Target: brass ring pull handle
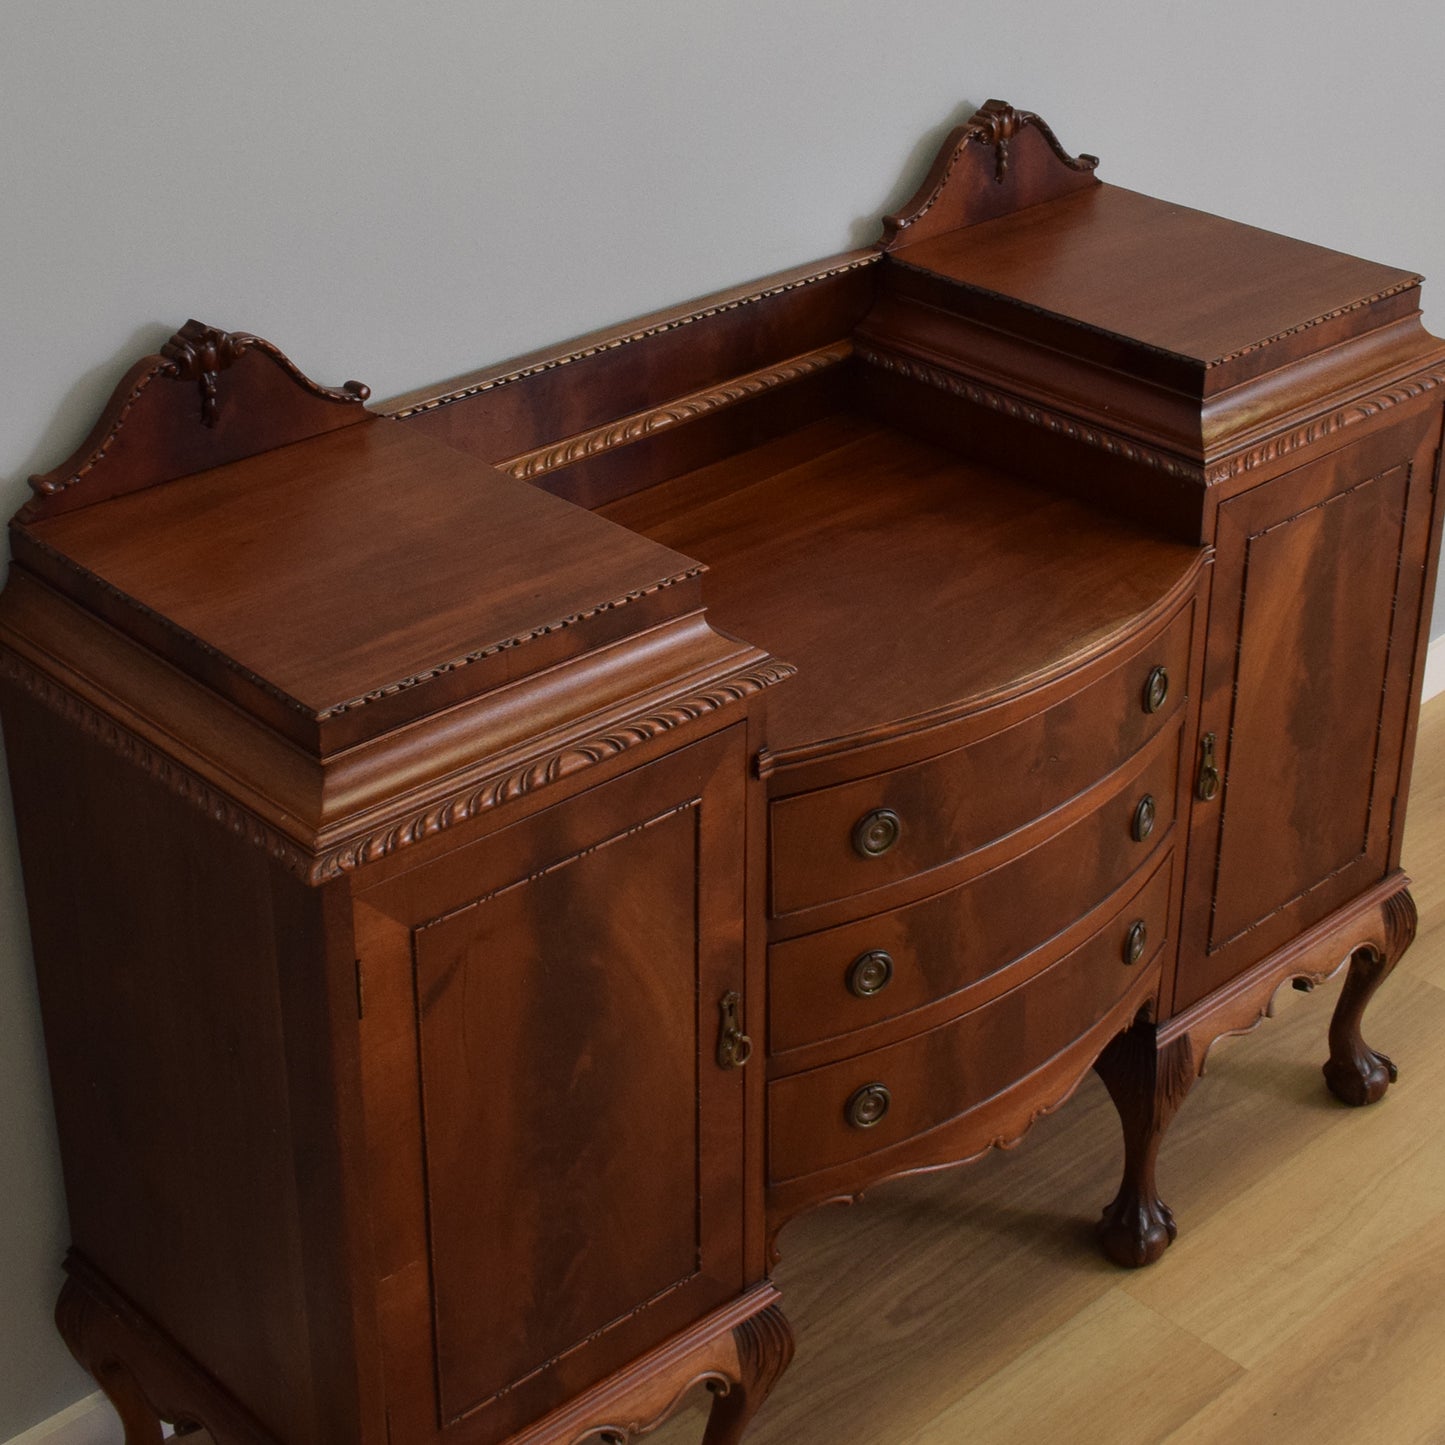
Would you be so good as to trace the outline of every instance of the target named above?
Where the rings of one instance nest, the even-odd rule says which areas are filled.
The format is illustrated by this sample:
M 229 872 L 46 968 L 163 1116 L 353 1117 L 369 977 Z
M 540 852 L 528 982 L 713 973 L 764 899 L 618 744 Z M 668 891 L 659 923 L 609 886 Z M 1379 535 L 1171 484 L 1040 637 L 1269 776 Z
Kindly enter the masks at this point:
M 1146 713 L 1156 713 L 1162 708 L 1168 696 L 1169 688 L 1169 673 L 1163 665 L 1153 667 L 1148 675 L 1143 692 L 1143 708 Z
M 891 1092 L 881 1083 L 875 1082 L 861 1087 L 851 1095 L 845 1107 L 846 1118 L 851 1126 L 860 1129 L 872 1128 L 881 1123 L 889 1111 L 891 1104 Z
M 1218 794 L 1220 786 L 1220 774 L 1215 755 L 1216 745 L 1216 734 L 1212 732 L 1202 735 L 1200 742 L 1200 765 L 1196 786 L 1196 794 L 1199 800 L 1206 802 L 1212 801 Z
M 1144 842 L 1152 833 L 1155 826 L 1157 811 L 1156 802 L 1152 794 L 1145 794 L 1140 800 L 1134 810 L 1131 827 L 1131 835 L 1136 842 Z
M 852 835 L 853 848 L 861 856 L 867 858 L 877 857 L 887 853 L 896 845 L 902 830 L 901 821 L 897 813 L 890 809 L 883 808 L 874 810 L 860 818 L 854 827 Z
M 859 955 L 850 965 L 847 975 L 847 986 L 852 994 L 860 998 L 869 998 L 881 992 L 892 980 L 894 968 L 892 956 L 886 950 L 873 950 Z
M 719 1066 L 725 1069 L 735 1069 L 743 1067 L 750 1059 L 753 1047 L 750 1037 L 743 1031 L 741 1015 L 741 995 L 735 991 L 728 991 L 720 1002 L 720 1031 L 717 1056 Z
M 1138 919 L 1130 927 L 1126 935 L 1122 951 L 1124 962 L 1131 966 L 1138 963 L 1143 956 L 1146 947 L 1148 932 L 1144 919 Z

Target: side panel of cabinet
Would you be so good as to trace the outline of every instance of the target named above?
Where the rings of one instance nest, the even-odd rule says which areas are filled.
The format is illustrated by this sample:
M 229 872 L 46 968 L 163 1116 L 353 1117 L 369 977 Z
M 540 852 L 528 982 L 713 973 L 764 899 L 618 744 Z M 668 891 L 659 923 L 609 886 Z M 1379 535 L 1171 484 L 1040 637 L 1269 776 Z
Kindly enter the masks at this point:
M 366 1105 L 377 1213 L 379 1267 L 393 1439 L 502 1440 L 736 1294 L 743 1285 L 743 1074 L 717 1062 L 721 998 L 743 988 L 743 802 L 745 759 L 741 728 L 729 729 L 357 897 L 368 1083 Z
M 1230 500 L 1220 510 L 1200 731 L 1211 738 L 1221 786 L 1214 798 L 1197 797 L 1193 806 L 1184 925 L 1174 1010 L 1183 1009 L 1247 969 L 1380 879 L 1389 870 L 1402 766 L 1418 680 L 1415 669 L 1429 541 L 1438 417 L 1432 412 L 1388 429 Z

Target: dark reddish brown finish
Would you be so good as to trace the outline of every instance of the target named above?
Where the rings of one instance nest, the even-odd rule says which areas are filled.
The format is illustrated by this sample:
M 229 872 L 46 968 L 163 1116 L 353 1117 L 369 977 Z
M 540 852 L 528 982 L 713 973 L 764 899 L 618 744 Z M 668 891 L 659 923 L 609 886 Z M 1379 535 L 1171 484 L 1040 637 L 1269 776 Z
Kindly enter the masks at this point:
M 1424 419 L 1390 427 L 1223 506 L 1200 730 L 1214 735 L 1223 788 L 1214 800 L 1194 807 L 1186 932 L 1174 1008 L 1188 1007 L 1360 893 L 1388 872 L 1402 751 L 1418 683 L 1412 665 L 1429 528 L 1422 520 L 1431 506 L 1436 437 Z
M 992 98 L 947 137 L 918 191 L 898 213 L 883 219 L 882 249 L 896 251 L 941 235 L 1095 186 L 1096 156 L 1070 157 L 1041 117 Z
M 868 895 L 873 907 L 885 900 L 875 895 L 890 884 L 938 870 L 1054 811 L 1132 756 L 1172 720 L 1186 695 L 1193 609 L 1188 606 L 1169 630 L 1092 686 L 972 745 L 924 762 L 879 773 L 865 780 L 777 800 L 770 808 L 773 872 L 771 908 L 775 916 L 798 912 L 848 895 Z M 899 841 L 884 855 L 864 858 L 851 843 L 856 820 L 877 807 L 892 809 L 902 821 Z M 1143 697 L 1148 674 L 1158 665 L 1167 668 L 1172 683 L 1162 708 L 1148 712 Z M 1008 791 L 990 787 L 1000 775 L 1016 780 Z
M 875 912 L 859 921 L 774 943 L 769 950 L 769 1041 L 777 1073 L 819 1062 L 810 1046 L 847 1034 L 850 1051 L 889 1042 L 894 1034 L 914 1032 L 936 1015 L 936 1007 L 975 1006 L 1050 964 L 1074 939 L 1077 925 L 1142 869 L 1171 837 L 1180 736 L 1175 732 L 1110 778 L 1083 802 L 1087 808 L 1072 824 L 1050 819 L 1041 842 L 987 850 L 969 871 L 973 876 L 941 893 L 897 909 Z M 882 991 L 863 999 L 848 991 L 847 972 L 856 957 L 873 950 L 887 950 L 893 961 L 893 977 Z M 1148 795 L 1158 802 L 1153 832 L 1143 840 L 1134 839 L 1130 825 L 1141 800 Z
M 1122 998 L 1165 945 L 1170 877 L 1167 865 L 1088 940 L 1045 971 L 980 1008 L 899 1044 L 856 1054 L 846 1061 L 778 1079 L 769 1086 L 769 1178 L 776 1185 L 886 1150 L 943 1125 L 1024 1078 L 1069 1045 Z M 876 1079 L 892 1092 L 892 1105 L 881 1123 L 865 1130 L 849 1125 L 844 1108 L 852 1093 Z M 1150 945 L 1145 959 L 1130 966 L 1121 955 L 1127 930 L 1140 917 L 1147 923 Z
M 775 1304 L 744 1321 L 733 1331 L 738 1351 L 740 1380 L 736 1385 L 724 1386 L 711 1411 L 703 1445 L 737 1445 L 750 1421 L 791 1361 L 794 1351 L 793 1335 L 782 1311 Z
M 1155 1261 L 1178 1235 L 1172 1210 L 1159 1198 L 1154 1174 L 1158 1152 L 1164 1133 L 1183 1102 L 1195 1078 L 1195 1064 L 1187 1034 L 1160 1047 L 1153 1023 L 1143 1018 L 1111 1042 L 1094 1065 L 1120 1112 L 1125 1148 L 1124 1175 L 1119 1191 L 1104 1211 L 1099 1227 L 1100 1242 L 1109 1259 L 1126 1268 L 1138 1268 Z
M 606 517 L 706 563 L 708 609 L 720 625 L 800 665 L 800 675 L 770 708 L 770 749 L 778 758 L 860 745 L 943 722 L 1071 670 L 1113 644 L 1186 577 L 1198 559 L 1197 549 L 1179 546 L 891 431 L 844 417 L 811 429 L 812 456 L 779 446 L 782 467 L 774 471 L 769 453 L 724 463 L 701 478 L 683 477 L 603 509 Z
M 309 380 L 273 345 L 246 333 L 226 333 L 192 319 L 156 355 L 140 359 L 123 378 L 97 424 L 75 454 L 55 470 L 30 478 L 36 496 L 18 515 L 27 523 L 89 506 L 96 502 L 263 452 L 365 420 L 368 388 L 352 380 L 336 391 Z
M 1105 365 L 1150 376 L 1205 397 L 1418 310 L 1418 276 L 1102 183 L 1064 200 L 943 235 L 890 260 L 894 290 Z M 1056 244 L 1061 230 L 1067 230 L 1068 247 Z
M 12 776 L 30 896 L 58 900 L 32 916 L 57 1119 L 64 1138 L 72 1254 L 142 1312 L 279 1438 L 372 1438 L 360 1412 L 375 1336 L 353 1295 L 365 1249 L 346 1179 L 355 1162 L 354 1057 L 326 1042 L 337 1000 L 355 999 L 350 957 L 329 955 L 322 939 L 335 900 L 286 876 L 257 849 L 232 836 L 34 702 L 11 696 L 5 708 L 7 746 L 26 762 Z
M 876 286 L 878 253 L 867 249 L 788 271 L 640 318 L 623 330 L 609 329 L 454 380 L 442 394 L 430 389 L 394 399 L 386 404 L 386 414 L 405 419 L 409 426 L 491 464 L 716 384 L 847 336 L 868 308 Z M 546 482 L 548 489 L 567 492 L 568 474 L 560 472 Z
M 1347 976 L 1330 1025 L 1330 1056 L 1322 1070 L 1331 1092 L 1343 1102 L 1356 1107 L 1377 1102 L 1398 1076 L 1394 1061 L 1366 1045 L 1361 1034 L 1362 1016 L 1372 996 L 1416 937 L 1418 914 L 1410 893 L 1402 890 L 1386 900 L 1383 910 L 1385 946 L 1364 946 L 1352 955 Z
M 406 1171 L 385 1149 L 372 1154 L 377 1190 L 396 1202 L 378 1223 L 397 1242 L 381 1273 L 431 1286 L 407 1298 L 384 1333 L 394 1418 L 416 1432 L 434 1418 L 474 1439 L 501 1439 L 604 1378 L 646 1347 L 735 1296 L 745 1284 L 742 1207 L 735 1166 L 742 1147 L 745 1072 L 720 1067 L 716 1058 L 722 996 L 747 989 L 741 925 L 743 738 L 733 728 L 492 837 L 357 895 L 359 958 L 370 1002 L 361 1028 L 387 1063 L 368 1078 L 367 1110 L 422 1136 Z M 391 1056 L 417 1058 L 415 1092 L 398 1090 Z
M 1155 1258 L 1175 1232 L 1153 1177 L 1162 1135 L 1214 1043 L 1259 1023 L 1279 987 L 1350 971 L 1330 1029 L 1329 1089 L 1350 1104 L 1377 1100 L 1396 1071 L 1362 1036 L 1363 1011 L 1414 933 L 1398 848 L 1434 559 L 1445 350 L 1419 326 L 1416 278 L 1103 186 L 1035 118 L 994 102 L 954 135 L 883 247 L 773 278 L 398 403 L 390 420 L 307 381 L 265 342 L 191 327 L 125 381 L 91 441 L 13 524 L 15 560 L 0 605 L 0 686 L 75 1241 L 58 1326 L 119 1408 L 130 1445 L 156 1445 L 161 1418 L 208 1430 L 220 1445 L 615 1445 L 647 1432 L 698 1386 L 714 1391 L 707 1445 L 735 1445 L 793 1351 L 767 1272 L 778 1230 L 802 1209 L 1016 1143 L 1098 1063 L 1124 1122 L 1124 1181 L 1103 1222 L 1105 1251 L 1127 1265 Z M 871 861 L 850 852 L 857 819 L 883 807 L 902 819 L 901 842 Z M 883 947 L 893 970 L 880 992 L 849 990 L 855 959 Z M 1201 740 L 1212 733 L 1221 784 L 1196 797 Z M 1149 670 L 1165 665 L 1169 696 L 1145 709 Z
M 356 427 L 193 477 L 185 487 L 160 487 L 12 531 L 15 556 L 27 567 L 301 744 L 330 751 L 546 665 L 698 606 L 695 563 L 390 424 L 373 418 Z M 539 599 L 536 578 L 550 577 L 546 600 Z

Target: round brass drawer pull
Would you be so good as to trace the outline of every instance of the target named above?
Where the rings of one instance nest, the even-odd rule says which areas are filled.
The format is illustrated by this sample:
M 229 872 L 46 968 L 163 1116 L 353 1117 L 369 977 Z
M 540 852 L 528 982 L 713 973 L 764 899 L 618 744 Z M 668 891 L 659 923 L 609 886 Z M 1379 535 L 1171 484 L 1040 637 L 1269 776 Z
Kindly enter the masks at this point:
M 1128 965 L 1137 964 L 1143 956 L 1148 936 L 1146 922 L 1142 919 L 1138 919 L 1130 927 L 1126 935 L 1122 952 L 1124 961 Z
M 847 985 L 851 993 L 860 998 L 869 998 L 881 992 L 892 980 L 894 968 L 893 959 L 886 950 L 874 950 L 862 954 L 853 961 L 847 972 Z
M 1151 714 L 1160 710 L 1167 699 L 1169 688 L 1169 673 L 1163 665 L 1152 668 L 1147 678 L 1143 694 L 1143 705 L 1146 712 Z
M 891 1105 L 891 1092 L 881 1083 L 876 1082 L 860 1087 L 848 1100 L 845 1111 L 849 1124 L 855 1128 L 864 1129 L 874 1127 L 885 1118 Z
M 875 809 L 858 820 L 853 830 L 852 839 L 854 849 L 860 855 L 867 858 L 880 856 L 893 849 L 901 834 L 901 819 L 892 809 Z
M 1131 828 L 1131 835 L 1136 842 L 1143 842 L 1151 835 L 1155 826 L 1157 811 L 1156 803 L 1152 794 L 1146 794 L 1141 799 L 1134 810 Z

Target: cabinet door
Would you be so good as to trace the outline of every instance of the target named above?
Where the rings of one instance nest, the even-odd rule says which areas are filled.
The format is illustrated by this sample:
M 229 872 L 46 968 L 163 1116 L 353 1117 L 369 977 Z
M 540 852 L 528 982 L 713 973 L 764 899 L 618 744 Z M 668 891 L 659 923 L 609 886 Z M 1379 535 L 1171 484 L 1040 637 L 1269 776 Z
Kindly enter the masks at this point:
M 743 1283 L 742 1073 L 718 1063 L 720 1000 L 743 987 L 743 800 L 745 757 L 740 728 L 731 728 L 356 897 L 364 997 L 362 1026 L 379 1297 L 393 1440 L 497 1441 L 581 1391 L 738 1292 Z
M 1439 419 L 1435 411 L 1388 429 L 1229 500 L 1220 508 L 1200 732 L 1212 736 L 1221 785 L 1214 799 L 1194 801 L 1176 1012 L 1242 972 L 1382 878 L 1393 864 L 1394 817 L 1413 699 Z

